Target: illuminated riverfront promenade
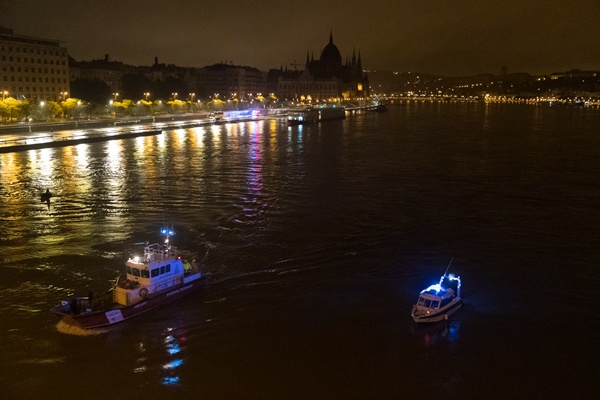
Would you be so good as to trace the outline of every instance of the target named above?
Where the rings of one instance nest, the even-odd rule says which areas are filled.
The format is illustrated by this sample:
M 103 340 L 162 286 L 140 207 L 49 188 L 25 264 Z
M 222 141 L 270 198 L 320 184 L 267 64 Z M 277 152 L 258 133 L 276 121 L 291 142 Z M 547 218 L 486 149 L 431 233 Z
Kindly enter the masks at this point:
M 222 123 L 213 121 L 207 115 L 181 116 L 164 116 L 160 118 L 128 119 L 122 119 L 110 122 L 104 121 L 90 121 L 85 124 L 73 122 L 54 124 L 33 124 L 26 127 L 19 125 L 6 126 L 0 129 L 0 153 L 14 152 L 49 147 L 59 147 L 77 144 L 130 138 L 138 136 L 145 136 L 158 135 L 165 130 L 182 129 Z M 265 119 L 265 116 L 255 116 L 253 120 Z M 232 123 L 241 122 L 241 119 L 227 121 Z

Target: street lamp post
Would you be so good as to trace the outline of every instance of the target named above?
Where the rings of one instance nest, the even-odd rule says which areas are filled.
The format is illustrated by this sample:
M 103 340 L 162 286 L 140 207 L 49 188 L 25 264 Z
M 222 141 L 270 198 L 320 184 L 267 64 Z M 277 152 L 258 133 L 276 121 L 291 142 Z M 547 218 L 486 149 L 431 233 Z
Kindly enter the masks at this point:
M 2 100 L 5 100 L 5 97 L 9 96 L 8 95 L 8 91 L 3 91 L 2 94 Z
M 114 98 L 114 102 L 118 101 L 117 100 L 117 96 L 118 98 L 119 94 L 120 93 L 117 92 L 113 93 Z
M 111 113 L 113 116 L 113 118 L 116 118 L 116 109 L 115 102 L 111 99 L 109 102 L 110 109 L 108 110 L 112 110 Z
M 195 94 L 196 93 L 189 93 L 190 99 L 190 111 L 194 110 L 193 109 L 193 102 Z
M 172 94 L 173 98 L 173 100 L 176 100 L 176 98 L 178 94 L 177 92 L 173 92 Z
M 150 92 L 145 92 L 144 94 L 146 102 L 147 100 L 148 102 L 149 95 L 150 97 Z
M 45 101 L 40 101 L 39 105 L 40 109 L 40 117 L 44 119 L 45 120 L 47 120 L 46 115 Z

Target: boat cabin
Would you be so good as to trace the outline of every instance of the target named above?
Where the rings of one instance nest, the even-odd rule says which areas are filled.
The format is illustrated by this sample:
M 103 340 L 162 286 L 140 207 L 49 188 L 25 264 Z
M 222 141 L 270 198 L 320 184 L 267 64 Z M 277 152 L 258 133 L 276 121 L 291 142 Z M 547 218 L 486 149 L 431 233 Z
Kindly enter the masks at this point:
M 421 293 L 417 302 L 417 306 L 432 310 L 437 310 L 446 306 L 452 302 L 455 297 L 453 289 L 443 289 L 440 291 L 430 291 L 425 293 Z
M 138 257 L 130 258 L 126 263 L 126 279 L 118 283 L 116 289 L 116 303 L 123 305 L 129 305 L 146 299 L 151 296 L 168 290 L 175 285 L 183 283 L 185 272 L 189 270 L 187 260 L 185 268 L 181 258 L 177 256 L 175 247 L 169 245 L 167 240 L 164 245 L 158 244 L 146 245 L 144 249 L 144 254 L 142 258 Z

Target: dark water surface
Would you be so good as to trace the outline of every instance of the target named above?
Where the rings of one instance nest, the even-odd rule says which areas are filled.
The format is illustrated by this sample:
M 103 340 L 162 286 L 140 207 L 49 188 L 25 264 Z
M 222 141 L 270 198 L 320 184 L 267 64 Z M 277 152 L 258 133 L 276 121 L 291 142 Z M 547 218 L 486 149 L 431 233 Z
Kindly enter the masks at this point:
M 595 398 L 600 392 L 599 298 L 600 272 L 600 109 L 470 103 L 466 104 L 413 104 L 390 107 L 389 112 L 363 114 L 317 125 L 290 128 L 275 120 L 165 132 L 159 136 L 0 155 L 0 349 L 2 398 L 13 399 L 392 399 L 423 397 L 465 399 L 506 398 Z M 157 238 L 159 227 L 174 224 L 176 245 L 205 260 L 206 289 L 152 312 L 90 336 L 66 329 L 48 310 L 54 303 L 75 293 L 108 289 L 137 242 Z M 462 276 L 465 307 L 448 322 L 425 328 L 416 328 L 408 314 L 420 290 L 438 279 L 453 256 L 452 271 Z M 47 188 L 54 193 L 49 209 L 39 202 L 39 193 Z

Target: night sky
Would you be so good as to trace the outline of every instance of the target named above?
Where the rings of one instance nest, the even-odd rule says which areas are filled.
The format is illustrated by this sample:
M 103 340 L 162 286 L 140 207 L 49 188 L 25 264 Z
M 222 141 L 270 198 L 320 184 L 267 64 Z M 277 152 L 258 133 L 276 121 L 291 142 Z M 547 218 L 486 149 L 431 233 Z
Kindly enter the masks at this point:
M 573 69 L 600 70 L 600 0 L 559 1 L 555 0 L 442 0 L 332 1 L 240 0 L 120 0 L 0 0 L 0 26 L 13 29 L 16 34 L 62 40 L 70 55 L 77 60 L 98 59 L 109 53 L 111 59 L 134 65 L 152 65 L 156 56 L 163 63 L 189 67 L 201 67 L 225 61 L 266 70 L 295 62 L 303 65 L 308 51 L 318 58 L 322 49 L 328 42 L 330 30 L 344 60 L 360 49 L 364 69 L 406 71 L 456 76 L 483 73 L 499 74 L 503 65 L 511 72 L 545 74 Z

